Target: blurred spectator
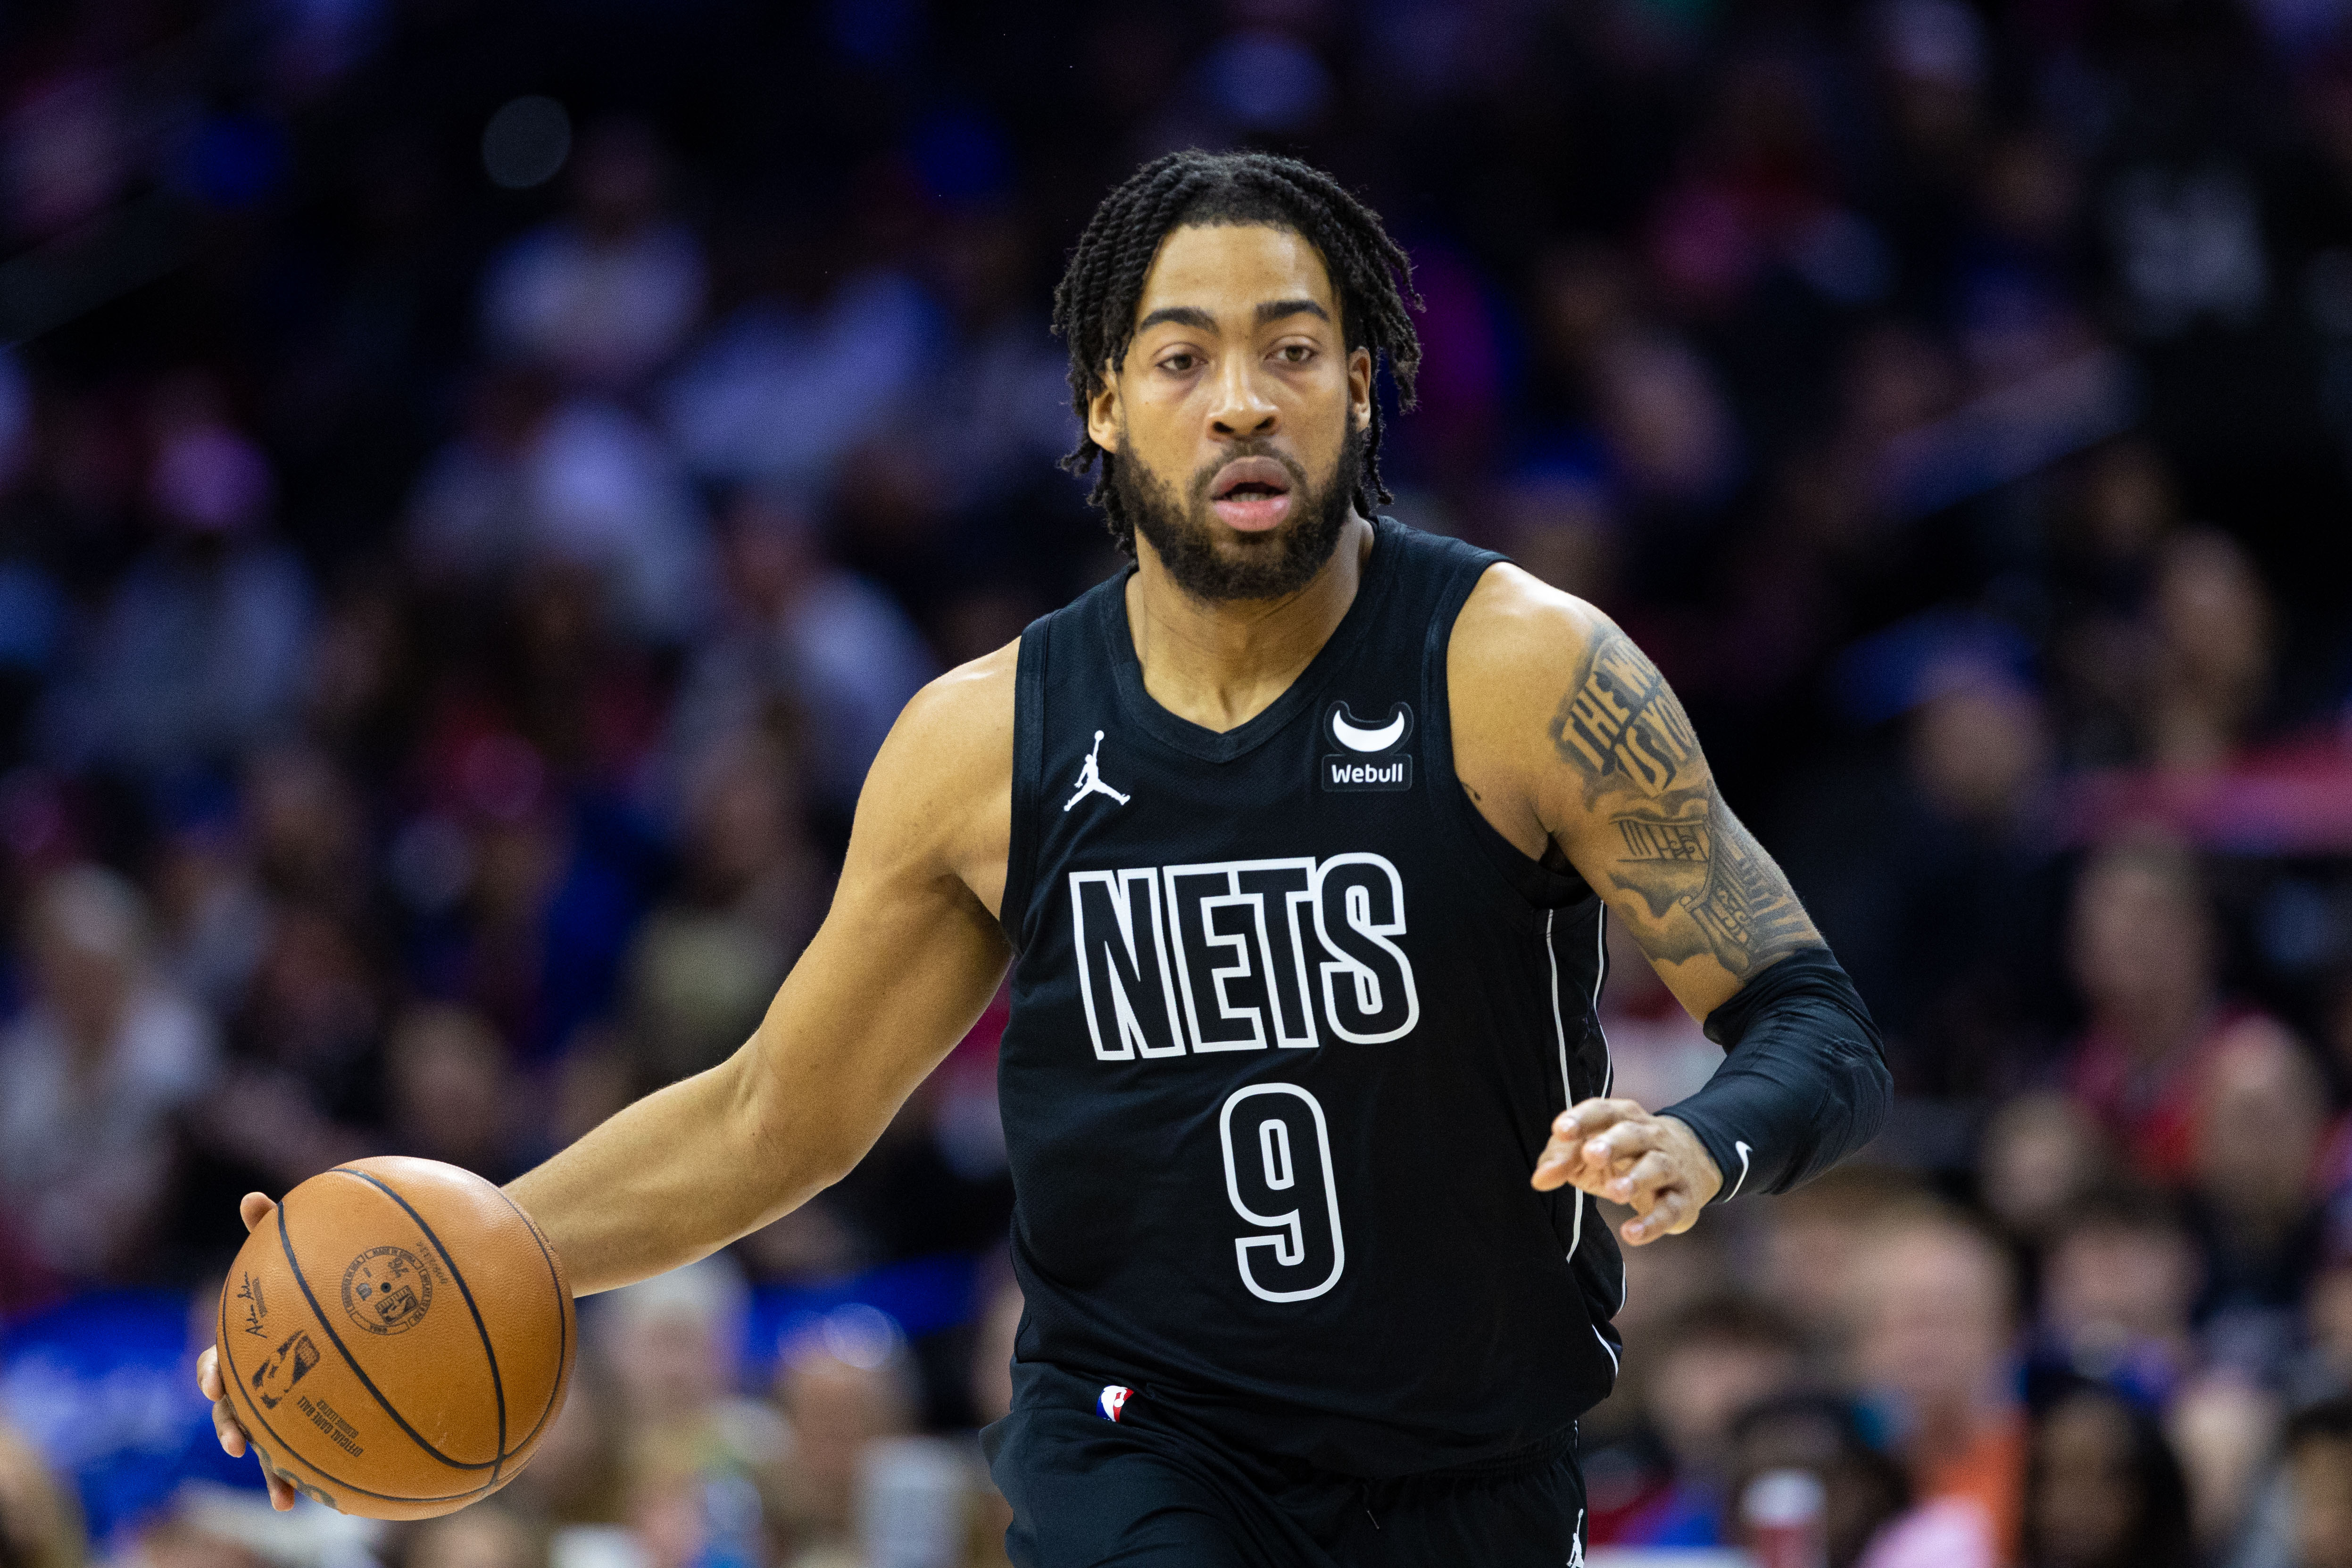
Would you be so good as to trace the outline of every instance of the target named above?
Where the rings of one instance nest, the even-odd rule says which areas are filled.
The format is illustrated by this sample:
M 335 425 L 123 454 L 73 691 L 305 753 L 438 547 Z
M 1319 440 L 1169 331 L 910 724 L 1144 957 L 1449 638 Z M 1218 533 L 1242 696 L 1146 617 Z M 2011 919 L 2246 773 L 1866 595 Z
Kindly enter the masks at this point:
M 1800 1325 L 1818 1350 L 1849 1346 L 1866 1308 L 1862 1274 L 1883 1228 L 1933 1208 L 1929 1198 L 1896 1173 L 1856 1164 L 1832 1172 L 1773 1205 L 1761 1218 L 1761 1254 L 1755 1272 L 1761 1295 Z M 1659 1249 L 1643 1249 L 1635 1256 Z
M 2242 545 L 2216 530 L 2203 529 L 2175 535 L 2159 550 L 2152 599 L 2157 658 L 2147 727 L 2147 753 L 2159 766 L 2176 768 L 2214 768 L 2229 761 L 2251 737 L 2270 699 L 2273 613 L 2264 586 Z
M 2069 1070 L 2069 1087 L 2123 1147 L 2142 1176 L 2169 1185 L 2186 1180 L 2195 1157 L 2197 1105 L 2202 1066 L 2221 1035 L 2245 1013 L 2224 1006 L 2217 993 L 2217 938 L 2200 878 L 2187 851 L 2161 841 L 2137 840 L 2104 848 L 2084 865 L 2074 886 L 2069 943 L 2071 967 L 2086 1010 L 2086 1024 Z
M 512 1121 L 517 1098 L 503 1044 L 487 1021 L 472 1010 L 446 1004 L 413 1008 L 395 1021 L 389 1034 L 385 1076 L 390 1100 L 389 1143 L 395 1152 L 453 1163 L 500 1185 L 521 1174 L 525 1163 L 518 1157 Z
M 2093 1385 L 2064 1396 L 2036 1422 L 2028 1475 L 2022 1562 L 2030 1568 L 2189 1568 L 2200 1560 L 2189 1524 L 2189 1493 L 2180 1468 L 2154 1417 L 2116 1395 Z
M 2010 1091 L 2038 1077 L 2038 1056 L 2047 1039 L 2048 990 L 2057 982 L 2049 954 L 2056 937 L 2058 897 L 2046 849 L 2053 744 L 2041 695 L 2010 672 L 1963 655 L 1929 663 L 1917 675 L 1924 697 L 1908 715 L 1905 768 L 1915 809 L 1895 830 L 1911 845 L 1915 866 L 1900 883 L 1901 910 L 1892 925 L 1900 954 L 1881 988 L 1883 1018 L 1902 1040 L 1906 1088 L 1958 1097 Z
M 1985 1131 L 1979 1158 L 1979 1192 L 1985 1206 L 2009 1237 L 2036 1248 L 2048 1239 L 2073 1212 L 2074 1202 L 2100 1184 L 2108 1157 L 2098 1128 L 2076 1103 L 2060 1093 L 2043 1092 L 2020 1096 L 2003 1104 Z
M 2203 1267 L 2197 1245 L 2168 1205 L 2154 1193 L 2120 1190 L 2088 1195 L 2072 1207 L 2050 1240 L 2042 1273 L 2042 1351 L 2056 1367 L 2080 1377 L 2112 1385 L 2147 1409 L 2159 1409 L 2198 1360 L 2190 1317 L 2203 1284 Z
M 2166 1429 L 2189 1480 L 2194 1541 L 2209 1561 L 2224 1553 L 2245 1528 L 2273 1453 L 2283 1417 L 2277 1396 L 2235 1375 L 2225 1373 L 2199 1379 L 2178 1392 L 2166 1416 Z
M 560 395 L 541 374 L 525 366 L 488 371 L 473 398 L 467 429 L 427 465 L 409 500 L 408 549 L 426 577 L 487 599 L 525 567 L 570 566 L 592 573 L 615 626 L 633 636 L 667 643 L 685 640 L 702 616 L 709 589 L 699 508 L 671 451 L 623 404 L 596 397 Z
M 231 1033 L 235 1051 L 213 1090 L 191 1109 L 189 1123 L 199 1160 L 193 1188 L 213 1201 L 213 1213 L 188 1217 L 216 1242 L 234 1239 L 230 1218 L 237 1195 L 257 1186 L 278 1193 L 334 1165 L 374 1151 L 382 1117 L 381 1001 L 377 979 L 346 925 L 316 909 L 293 908 L 274 919 L 268 946 Z
M 322 910 L 353 913 L 362 910 L 372 880 L 367 823 L 353 779 L 324 752 L 308 746 L 290 746 L 255 752 L 246 768 L 244 786 L 247 824 L 257 872 L 266 889 L 280 897 Z
M 2073 467 L 2074 502 L 2054 518 L 2053 579 L 2062 593 L 2062 618 L 2050 641 L 2070 759 L 2078 764 L 2113 764 L 2138 758 L 2144 741 L 2145 692 L 2154 658 L 2153 633 L 2145 616 L 2161 549 L 2181 524 L 2177 486 L 2161 454 L 2145 441 L 2124 440 L 2105 444 Z
M 766 1477 L 788 1440 L 771 1408 L 737 1395 L 746 1289 L 738 1266 L 723 1254 L 612 1293 L 594 1322 L 605 1364 L 612 1368 L 624 1437 L 625 1491 L 658 1499 L 683 1478 Z
M 2016 1391 L 2016 1303 L 2010 1260 L 1985 1234 L 1954 1218 L 1927 1214 L 1885 1221 L 1867 1241 L 1856 1272 L 1861 1326 L 1853 1358 L 1863 1385 L 1885 1405 L 1916 1494 L 1923 1502 L 1958 1501 L 1975 1509 L 2001 1561 L 2014 1558 L 2021 1511 L 2027 1434 Z
M 549 1559 L 545 1542 L 516 1513 L 498 1500 L 486 1500 L 447 1516 L 404 1527 L 382 1553 L 387 1568 L 548 1568 Z
M 1607 444 L 1612 473 L 1629 497 L 1646 507 L 1673 510 L 1717 499 L 1738 473 L 1739 435 L 1711 367 L 1675 332 L 1642 310 L 1637 278 L 1625 256 L 1606 245 L 1584 244 L 1561 248 L 1545 258 L 1537 270 L 1537 297 L 1546 351 L 1571 410 L 1592 423 Z
M 216 1018 L 236 1010 L 259 963 L 268 935 L 269 906 L 253 872 L 242 832 L 234 821 L 201 819 L 178 827 L 165 842 L 152 883 L 158 918 L 158 967 Z
M 268 1560 L 253 1547 L 230 1536 L 175 1517 L 165 1516 L 138 1532 L 130 1561 L 141 1568 L 268 1568 Z
M 2307 1355 L 2299 1380 L 2303 1390 L 2315 1398 L 2352 1394 L 2352 1257 L 2339 1252 L 2312 1283 L 2306 1301 Z
M 1612 1530 L 1612 1540 L 1625 1545 L 1706 1547 L 1727 1540 L 1726 1500 L 1731 1426 L 1739 1412 L 1795 1387 L 1805 1346 L 1796 1328 L 1760 1302 L 1732 1295 L 1695 1302 L 1663 1325 L 1643 1390 L 1644 1411 L 1674 1462 L 1671 1484 L 1658 1498 Z
M 796 1548 L 784 1558 L 786 1563 L 816 1563 L 855 1543 L 856 1489 L 861 1463 L 877 1440 L 915 1430 L 919 1392 L 913 1367 L 895 1324 L 872 1308 L 845 1306 L 812 1325 L 785 1346 L 776 1392 L 792 1436 L 783 1465 L 785 1523 Z
M 641 1079 L 650 1087 L 715 1066 L 751 1037 L 788 968 L 814 934 L 829 901 L 830 877 L 800 818 L 794 781 L 779 746 L 751 731 L 705 755 L 688 802 L 684 864 L 676 894 L 649 915 L 637 932 L 629 957 L 629 1009 Z
M 604 798 L 564 791 L 538 747 L 505 729 L 471 728 L 461 719 L 427 753 L 443 808 L 412 821 L 394 848 L 394 870 L 421 917 L 412 928 L 408 969 L 421 990 L 478 1008 L 527 1064 L 545 1061 L 608 1013 L 627 939 L 643 908 L 654 858 L 635 815 Z
M 2294 1512 L 2294 1568 L 2352 1568 L 2352 1402 L 2337 1400 L 2305 1410 L 2288 1426 L 2286 1449 Z
M 151 498 L 158 521 L 158 538 L 123 577 L 98 618 L 49 717 L 58 755 L 75 765 L 95 762 L 145 775 L 226 764 L 248 747 L 287 736 L 297 719 L 312 606 L 311 587 L 298 560 L 262 532 L 275 485 L 267 458 L 251 441 L 206 413 L 186 410 L 162 436 L 152 472 Z
M 74 1276 L 139 1275 L 171 1170 L 170 1117 L 204 1090 L 216 1067 L 215 1037 L 208 1020 L 153 972 L 147 911 L 136 891 L 114 873 L 86 863 L 54 874 L 36 890 L 28 906 L 26 936 L 33 962 L 34 999 L 0 1036 L 0 1196 L 23 1225 L 37 1257 L 50 1268 Z
M 1727 1496 L 1741 1497 L 1759 1476 L 1790 1469 L 1810 1473 L 1822 1485 L 1825 1568 L 1991 1568 L 1992 1560 L 1980 1521 L 1967 1514 L 1958 1525 L 1912 1506 L 1909 1484 L 1901 1465 L 1869 1441 L 1860 1412 L 1842 1398 L 1801 1394 L 1766 1400 L 1742 1412 L 1728 1432 Z M 1727 1538 L 1736 1544 L 1748 1544 L 1745 1520 L 1734 1520 Z
M 763 287 L 691 352 L 665 395 L 667 423 L 687 463 L 701 476 L 815 495 L 830 487 L 841 462 L 917 384 L 936 354 L 937 308 L 917 282 L 887 267 L 859 269 L 835 282 L 820 239 L 805 235 L 774 246 Z
M 1037 488 L 1036 478 L 1072 444 L 1076 428 L 1068 408 L 1066 357 L 1029 308 L 1027 289 L 1036 258 L 1031 229 L 1015 212 L 994 207 L 963 214 L 931 255 L 950 330 L 940 358 L 901 395 L 894 421 L 915 445 L 930 453 L 929 467 L 949 491 L 950 508 L 967 515 Z
M 2275 1375 L 2294 1341 L 2296 1310 L 2321 1260 L 2325 1224 L 2314 1182 L 2328 1112 L 2325 1081 L 2300 1041 L 2271 1019 L 2248 1019 L 2223 1033 L 2205 1061 L 2201 1077 L 2191 1203 L 2205 1247 L 2207 1284 L 2202 1308 L 2214 1353 L 2260 1376 Z
M 507 1501 L 541 1527 L 616 1528 L 624 1513 L 625 1477 L 624 1416 L 603 1347 L 590 1347 L 578 1358 L 566 1397 L 528 1465 L 503 1493 Z
M 674 715 L 670 750 L 682 768 L 745 729 L 764 724 L 797 728 L 799 758 L 815 807 L 845 831 L 868 766 L 908 699 L 937 671 L 916 629 L 882 590 L 832 560 L 810 517 L 770 491 L 747 489 L 739 493 L 721 524 L 727 613 L 699 650 L 685 678 Z
M 595 127 L 584 139 L 572 167 L 572 212 L 567 218 L 528 234 L 491 265 L 483 290 L 484 321 L 490 343 L 505 355 L 544 361 L 582 383 L 614 388 L 631 386 L 680 348 L 701 308 L 705 282 L 700 248 L 689 232 L 666 216 L 667 169 L 652 130 L 639 122 L 615 120 Z
M 431 585 L 480 591 L 521 565 L 533 538 L 526 470 L 530 452 L 558 400 L 558 390 L 543 366 L 494 365 L 478 372 L 465 400 L 462 427 L 425 465 L 408 499 L 406 528 L 410 554 L 420 575 Z
M 1619 601 L 1623 546 L 1618 523 L 1598 476 L 1571 464 L 1530 464 L 1511 476 L 1495 503 L 1500 524 L 1499 546 L 1521 567 L 1549 584 L 1605 608 Z
M 11 1568 L 82 1568 L 87 1553 L 81 1518 L 71 1491 L 52 1476 L 41 1457 L 26 1440 L 5 1427 L 0 1425 L 0 1562 Z

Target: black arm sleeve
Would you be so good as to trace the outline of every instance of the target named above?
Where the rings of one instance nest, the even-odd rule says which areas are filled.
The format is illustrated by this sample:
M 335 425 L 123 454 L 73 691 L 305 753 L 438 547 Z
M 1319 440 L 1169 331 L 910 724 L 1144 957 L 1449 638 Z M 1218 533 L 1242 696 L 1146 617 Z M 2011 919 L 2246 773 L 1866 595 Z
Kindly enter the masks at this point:
M 1785 1192 L 1825 1170 L 1874 1138 L 1886 1118 L 1893 1089 L 1879 1030 L 1848 976 L 1825 946 L 1799 950 L 1756 975 L 1706 1019 L 1705 1032 L 1729 1054 L 1701 1091 L 1659 1113 L 1681 1119 L 1698 1136 L 1724 1174 L 1718 1203 L 1749 1191 Z

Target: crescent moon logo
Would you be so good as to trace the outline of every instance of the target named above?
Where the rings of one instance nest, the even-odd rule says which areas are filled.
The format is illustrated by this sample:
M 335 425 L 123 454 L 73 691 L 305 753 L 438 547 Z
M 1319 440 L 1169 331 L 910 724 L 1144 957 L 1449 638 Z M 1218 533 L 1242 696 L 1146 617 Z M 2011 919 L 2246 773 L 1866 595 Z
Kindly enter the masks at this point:
M 1332 735 L 1339 744 L 1357 753 L 1367 754 L 1388 751 L 1404 738 L 1411 722 L 1410 708 L 1403 703 L 1395 704 L 1388 723 L 1376 727 L 1356 723 L 1345 702 L 1334 704 L 1329 715 L 1329 726 Z

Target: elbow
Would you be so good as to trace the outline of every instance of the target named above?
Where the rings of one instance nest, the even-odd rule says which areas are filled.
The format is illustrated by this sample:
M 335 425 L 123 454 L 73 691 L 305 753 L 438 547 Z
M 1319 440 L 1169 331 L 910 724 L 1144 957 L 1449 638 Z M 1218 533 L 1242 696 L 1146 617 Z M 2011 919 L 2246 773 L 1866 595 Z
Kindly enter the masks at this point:
M 805 1094 L 791 1093 L 748 1048 L 713 1071 L 730 1075 L 724 1090 L 730 1138 L 729 1159 L 743 1161 L 743 1170 L 761 1175 L 749 1185 L 766 1195 L 761 1223 L 775 1218 L 845 1177 L 862 1159 L 866 1147 Z
M 1893 1095 L 1892 1075 L 1882 1047 L 1873 1034 L 1853 1053 L 1850 1067 L 1852 1123 L 1843 1150 L 1850 1154 L 1872 1142 L 1883 1130 L 1891 1113 Z

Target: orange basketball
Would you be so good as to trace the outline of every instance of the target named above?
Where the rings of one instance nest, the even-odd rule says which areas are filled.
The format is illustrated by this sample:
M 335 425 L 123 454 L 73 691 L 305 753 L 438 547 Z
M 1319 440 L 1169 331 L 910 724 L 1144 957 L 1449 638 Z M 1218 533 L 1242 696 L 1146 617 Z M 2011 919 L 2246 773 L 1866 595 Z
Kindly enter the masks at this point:
M 522 1469 L 564 1398 L 577 1338 L 572 1294 L 553 1250 L 525 1215 L 491 1183 L 453 1166 L 414 1157 L 358 1159 L 300 1183 L 247 1239 L 224 1287 L 217 1335 L 223 1382 L 263 1465 L 306 1495 L 350 1515 L 415 1520 L 450 1512 L 497 1490 Z

